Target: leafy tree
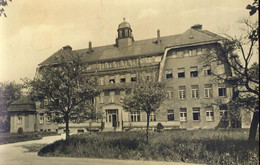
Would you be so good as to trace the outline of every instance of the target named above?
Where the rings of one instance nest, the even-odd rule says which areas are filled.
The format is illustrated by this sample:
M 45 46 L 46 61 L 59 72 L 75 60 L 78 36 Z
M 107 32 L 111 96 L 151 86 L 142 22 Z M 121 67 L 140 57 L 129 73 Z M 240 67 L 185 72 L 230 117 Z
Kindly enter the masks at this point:
M 166 87 L 164 82 L 158 82 L 155 75 L 148 78 L 145 75 L 144 70 L 141 69 L 141 70 L 137 72 L 137 82 L 127 88 L 127 90 L 129 90 L 131 94 L 127 95 L 123 100 L 123 108 L 128 111 L 133 112 L 145 112 L 146 114 L 147 125 L 146 126 L 146 136 L 147 144 L 149 141 L 149 134 L 148 129 L 149 131 L 150 116 L 152 112 L 156 112 L 159 111 L 159 108 L 162 103 L 165 99 L 167 94 L 166 93 Z
M 22 85 L 17 83 L 13 81 L 14 82 L 0 82 L 0 129 L 2 130 L 9 131 L 10 121 L 7 110 L 11 103 L 16 100 L 20 98 L 22 94 Z
M 0 18 L 3 14 L 6 18 L 7 16 L 5 12 L 4 7 L 8 6 L 8 1 L 6 0 L 0 0 L 0 7 L 2 6 L 2 8 L 0 8 L 0 9 Z M 11 2 L 12 2 L 12 0 L 8 0 Z
M 39 77 L 32 80 L 25 80 L 26 84 L 30 87 L 30 95 L 35 101 L 39 101 L 48 100 L 46 107 L 49 113 L 55 113 L 55 121 L 60 122 L 65 122 L 66 128 L 66 140 L 69 136 L 69 121 L 71 120 L 79 122 L 96 117 L 93 115 L 94 109 L 93 100 L 99 93 L 97 86 L 97 82 L 95 77 L 93 74 L 92 76 L 86 75 L 86 68 L 87 64 L 82 61 L 82 56 L 74 52 L 70 51 L 69 53 L 63 50 L 61 51 L 63 52 L 57 60 L 57 64 L 48 66 L 41 67 L 39 70 Z
M 250 3 L 246 8 L 246 9 L 251 10 L 249 12 L 250 16 L 251 16 L 258 12 L 259 10 L 259 0 L 253 0 L 252 6 Z
M 224 67 L 228 72 L 228 75 L 224 74 L 220 74 L 216 73 L 214 67 L 212 73 L 217 81 L 223 82 L 229 86 L 231 86 L 234 88 L 233 93 L 233 98 L 228 104 L 229 107 L 232 107 L 239 111 L 245 108 L 250 108 L 251 111 L 253 111 L 253 117 L 250 128 L 249 140 L 255 140 L 257 129 L 259 122 L 259 103 L 258 105 L 259 97 L 259 64 L 252 62 L 252 56 L 258 56 L 258 40 L 259 42 L 258 33 L 258 21 L 253 22 L 248 19 L 244 19 L 243 22 L 244 28 L 242 28 L 241 37 L 232 37 L 226 34 L 227 40 L 223 40 L 223 42 L 209 50 L 211 52 L 201 58 L 205 64 L 210 65 L 210 63 L 222 63 Z

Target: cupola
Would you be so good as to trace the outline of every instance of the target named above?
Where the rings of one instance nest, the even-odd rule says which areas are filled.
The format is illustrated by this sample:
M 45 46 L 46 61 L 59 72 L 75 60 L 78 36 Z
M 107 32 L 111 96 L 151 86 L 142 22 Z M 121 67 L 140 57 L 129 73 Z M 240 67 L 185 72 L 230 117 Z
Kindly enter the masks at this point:
M 116 45 L 119 47 L 129 46 L 133 44 L 134 39 L 132 34 L 132 30 L 130 24 L 124 20 L 126 19 L 124 18 L 122 23 L 120 23 L 117 30 L 118 34 L 116 41 Z

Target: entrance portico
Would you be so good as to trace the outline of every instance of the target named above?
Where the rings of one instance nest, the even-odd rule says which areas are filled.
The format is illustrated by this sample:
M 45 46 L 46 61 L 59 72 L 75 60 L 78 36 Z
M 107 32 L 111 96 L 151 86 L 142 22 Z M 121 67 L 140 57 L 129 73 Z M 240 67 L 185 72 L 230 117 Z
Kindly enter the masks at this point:
M 103 111 L 105 115 L 104 118 L 105 124 L 104 131 L 122 131 L 123 112 L 123 109 L 121 105 L 119 104 L 107 104 L 102 106 L 102 113 Z

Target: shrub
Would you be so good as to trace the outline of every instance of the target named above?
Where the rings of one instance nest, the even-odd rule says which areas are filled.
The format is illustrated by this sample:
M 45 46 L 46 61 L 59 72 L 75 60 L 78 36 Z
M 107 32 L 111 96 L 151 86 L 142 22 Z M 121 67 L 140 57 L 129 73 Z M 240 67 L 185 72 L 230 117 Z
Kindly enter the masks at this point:
M 158 123 L 156 127 L 158 132 L 162 132 L 160 131 L 164 129 L 164 126 L 160 123 Z
M 257 164 L 259 161 L 259 146 L 257 141 L 253 144 L 249 144 L 247 140 L 248 131 L 240 130 L 196 130 L 190 131 L 175 130 L 171 131 L 167 131 L 160 133 L 154 132 L 150 134 L 150 141 L 148 145 L 146 144 L 145 137 L 145 132 L 141 131 L 137 132 L 107 132 L 77 135 L 73 135 L 70 139 L 57 141 L 55 143 L 47 145 L 38 152 L 38 155 L 43 156 L 58 156 L 81 157 L 98 158 L 121 159 L 153 160 L 166 161 L 182 161 L 194 163 L 219 164 Z
M 18 129 L 18 134 L 22 134 L 23 133 L 23 129 L 24 128 L 20 127 Z

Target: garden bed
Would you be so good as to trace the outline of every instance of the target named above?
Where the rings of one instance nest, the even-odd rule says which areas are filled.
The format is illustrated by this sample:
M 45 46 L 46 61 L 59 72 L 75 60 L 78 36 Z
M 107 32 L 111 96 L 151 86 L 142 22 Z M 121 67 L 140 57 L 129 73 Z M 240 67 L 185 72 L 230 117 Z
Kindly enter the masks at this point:
M 146 144 L 145 137 L 145 132 L 123 132 L 101 133 L 95 133 L 79 135 L 75 135 L 66 140 L 57 141 L 42 148 L 37 155 L 44 156 L 80 157 L 99 158 L 124 159 L 149 160 L 172 161 L 179 161 L 196 163 L 219 164 L 257 164 L 259 160 L 259 139 L 253 143 L 248 143 L 247 139 L 248 135 L 248 130 L 194 130 L 192 131 L 178 130 L 176 131 L 164 131 L 163 133 L 151 132 L 149 144 Z

